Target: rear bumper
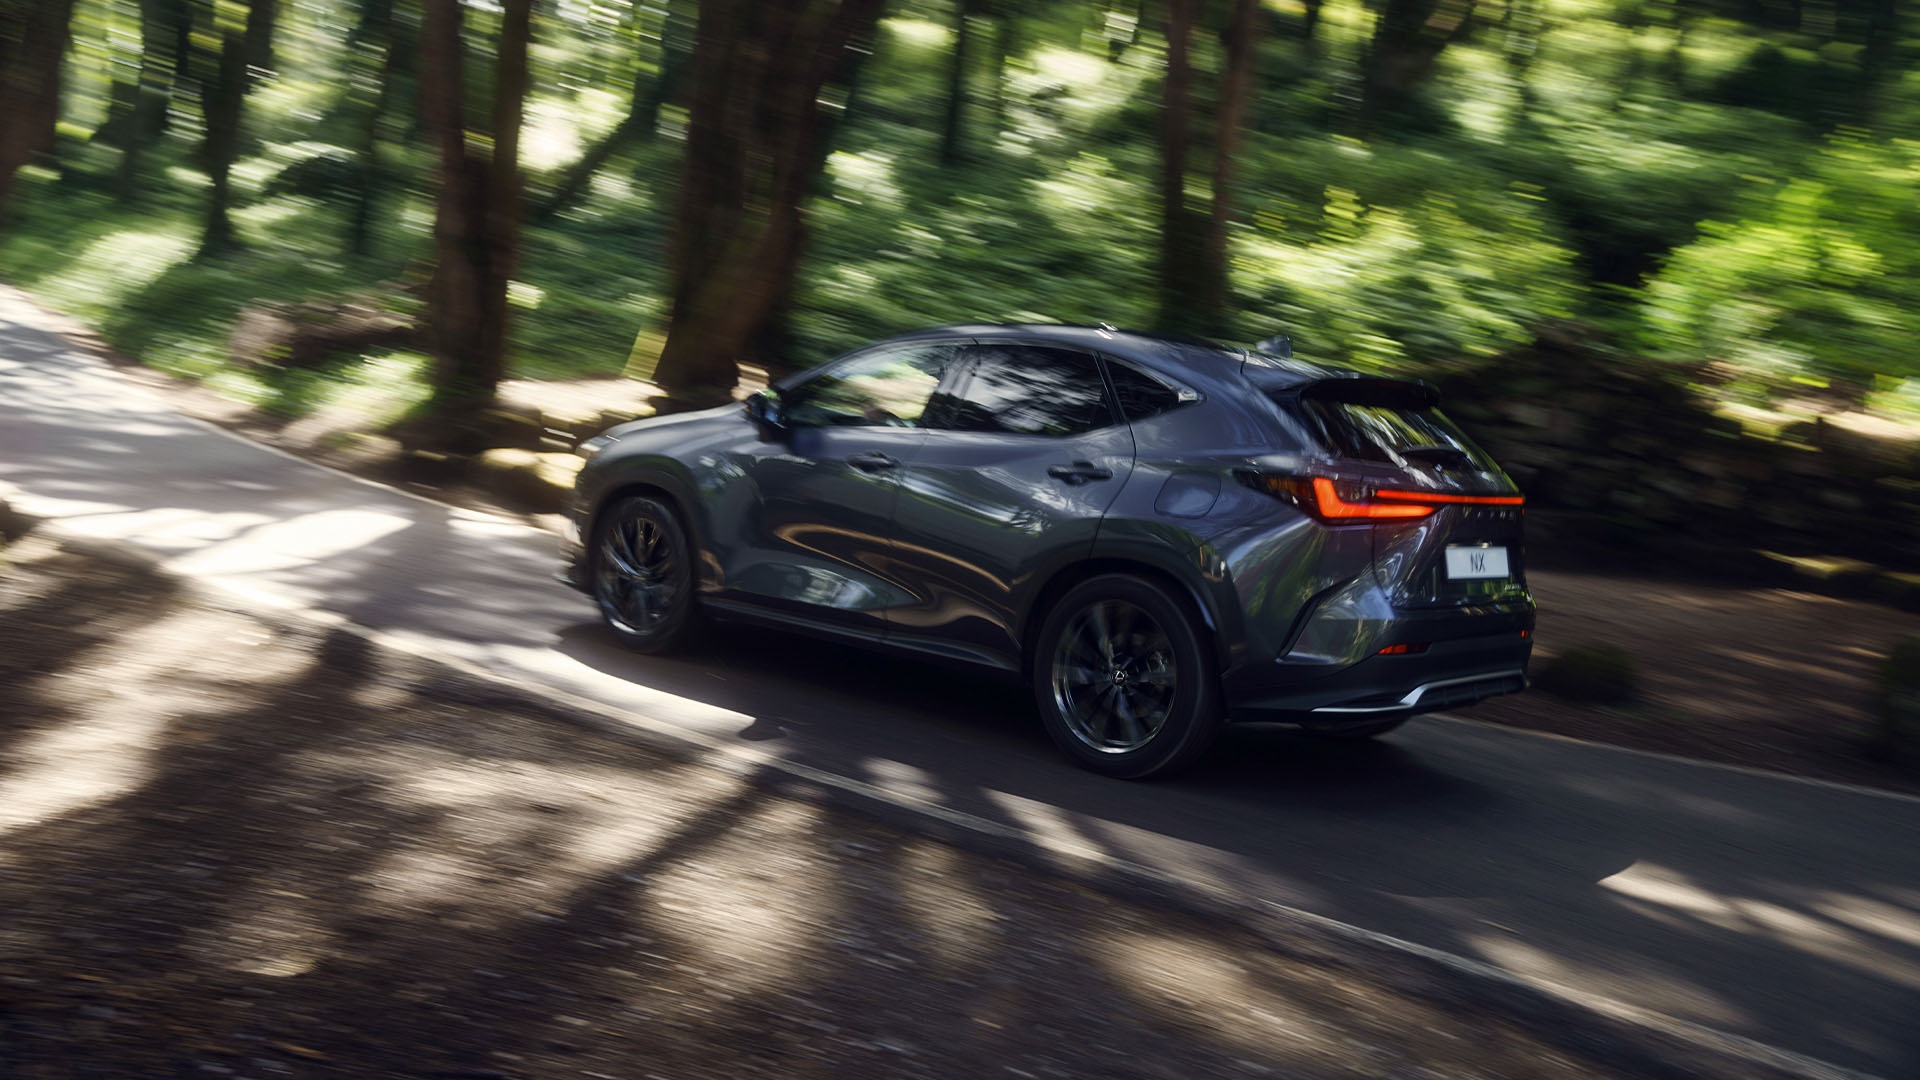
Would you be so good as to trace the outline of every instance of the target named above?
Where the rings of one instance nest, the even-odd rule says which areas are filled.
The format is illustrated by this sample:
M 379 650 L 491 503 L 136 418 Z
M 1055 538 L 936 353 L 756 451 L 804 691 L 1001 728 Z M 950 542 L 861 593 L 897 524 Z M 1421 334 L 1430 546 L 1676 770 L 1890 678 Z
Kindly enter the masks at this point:
M 1498 624 L 1474 626 L 1465 635 L 1437 641 L 1428 636 L 1434 628 L 1415 625 L 1386 639 L 1428 644 L 1424 653 L 1374 656 L 1332 671 L 1322 666 L 1275 662 L 1258 671 L 1232 672 L 1222 681 L 1230 720 L 1237 722 L 1280 722 L 1329 729 L 1469 704 L 1490 697 L 1526 689 L 1532 612 L 1524 616 L 1472 617 Z

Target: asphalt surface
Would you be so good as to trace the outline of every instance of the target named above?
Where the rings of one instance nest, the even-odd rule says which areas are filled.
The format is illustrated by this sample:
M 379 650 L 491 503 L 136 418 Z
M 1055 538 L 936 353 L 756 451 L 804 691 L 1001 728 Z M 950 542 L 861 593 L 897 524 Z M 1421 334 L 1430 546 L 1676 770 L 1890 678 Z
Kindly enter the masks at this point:
M 290 459 L 181 417 L 107 366 L 28 324 L 35 318 L 0 289 L 0 496 L 71 531 L 130 542 L 162 556 L 173 568 L 277 602 L 324 610 L 498 673 L 557 688 L 979 817 L 1489 963 L 1526 978 L 1593 993 L 1883 1077 L 1920 1077 L 1920 801 L 1792 781 L 1439 718 L 1422 720 L 1375 744 L 1327 746 L 1275 731 L 1235 730 L 1200 767 L 1171 781 L 1129 785 L 1072 769 L 1047 744 L 1023 690 L 770 631 L 732 631 L 695 658 L 640 658 L 620 650 L 600 629 L 588 601 L 553 581 L 555 540 L 539 531 L 434 504 Z

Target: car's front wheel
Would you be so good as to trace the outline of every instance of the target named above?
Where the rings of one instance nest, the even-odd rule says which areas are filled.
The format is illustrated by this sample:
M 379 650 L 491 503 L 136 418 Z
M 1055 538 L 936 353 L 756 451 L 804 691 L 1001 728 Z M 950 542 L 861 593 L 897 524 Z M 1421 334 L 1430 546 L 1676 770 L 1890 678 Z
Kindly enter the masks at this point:
M 592 592 L 605 622 L 628 648 L 654 654 L 685 644 L 698 619 L 693 603 L 693 555 L 686 530 L 673 508 L 662 500 L 643 496 L 620 498 L 602 511 L 594 526 L 589 569 Z
M 1035 648 L 1034 693 L 1048 733 L 1062 750 L 1087 769 L 1122 778 L 1141 778 L 1179 768 L 1196 759 L 1216 738 L 1222 722 L 1219 688 L 1211 652 L 1182 604 L 1155 583 L 1131 575 L 1099 575 L 1074 587 L 1054 605 L 1042 623 Z

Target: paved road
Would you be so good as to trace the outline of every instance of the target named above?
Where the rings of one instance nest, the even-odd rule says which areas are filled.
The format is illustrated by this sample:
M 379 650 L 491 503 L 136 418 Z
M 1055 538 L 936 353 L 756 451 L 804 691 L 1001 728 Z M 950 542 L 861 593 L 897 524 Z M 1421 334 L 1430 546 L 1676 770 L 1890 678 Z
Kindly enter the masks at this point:
M 792 759 L 994 820 L 1494 964 L 1523 976 L 1589 991 L 1887 1077 L 1920 1077 L 1920 803 L 1665 760 L 1445 719 L 1424 720 L 1375 745 L 1325 747 L 1275 732 L 1234 731 L 1202 767 L 1174 781 L 1141 785 L 1102 780 L 1063 765 L 1046 743 L 1023 693 L 953 674 L 772 633 L 739 632 L 699 659 L 644 659 L 617 650 L 599 630 L 587 601 L 552 582 L 553 542 L 543 533 L 430 504 L 277 455 L 179 417 L 117 373 L 26 324 L 34 319 L 0 289 L 0 494 L 73 530 L 130 541 L 164 556 L 177 568 L 417 640 L 453 656 L 727 739 L 749 740 Z

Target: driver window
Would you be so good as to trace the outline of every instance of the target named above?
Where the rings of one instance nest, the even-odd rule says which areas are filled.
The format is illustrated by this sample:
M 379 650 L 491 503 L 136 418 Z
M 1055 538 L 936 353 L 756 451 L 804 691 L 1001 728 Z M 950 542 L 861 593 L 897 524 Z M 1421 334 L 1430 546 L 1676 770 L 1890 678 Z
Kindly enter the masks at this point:
M 952 346 L 930 345 L 887 349 L 851 357 L 787 393 L 789 422 L 801 426 L 919 426 L 953 354 Z

